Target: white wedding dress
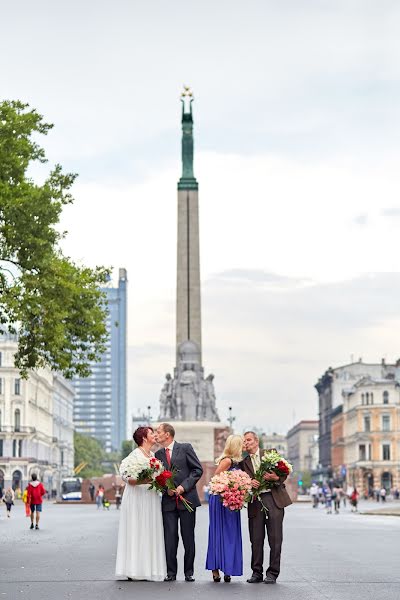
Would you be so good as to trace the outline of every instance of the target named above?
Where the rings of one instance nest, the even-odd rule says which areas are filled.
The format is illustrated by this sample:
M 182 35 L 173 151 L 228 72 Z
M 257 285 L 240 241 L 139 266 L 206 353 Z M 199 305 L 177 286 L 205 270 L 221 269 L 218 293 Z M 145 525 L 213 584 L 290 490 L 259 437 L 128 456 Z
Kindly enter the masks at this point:
M 148 485 L 131 486 L 127 483 L 123 494 L 120 512 L 120 517 L 116 563 L 116 576 L 122 576 L 137 580 L 162 581 L 166 575 L 166 564 L 161 503 L 161 497 L 156 491 L 148 489 Z M 144 469 L 148 463 L 141 449 L 137 448 L 129 455 L 140 464 L 142 461 Z

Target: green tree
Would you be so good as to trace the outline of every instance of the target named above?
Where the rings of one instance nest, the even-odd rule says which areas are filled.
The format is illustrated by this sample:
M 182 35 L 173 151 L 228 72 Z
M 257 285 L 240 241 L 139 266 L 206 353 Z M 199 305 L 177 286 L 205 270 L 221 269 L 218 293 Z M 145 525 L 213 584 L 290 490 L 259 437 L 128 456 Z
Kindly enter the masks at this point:
M 109 271 L 101 266 L 93 269 L 78 266 L 69 258 L 64 256 L 60 248 L 60 240 L 66 235 L 58 230 L 60 216 L 64 206 L 73 202 L 70 189 L 77 175 L 63 173 L 60 164 L 54 167 L 40 186 L 27 175 L 33 164 L 47 162 L 44 150 L 35 140 L 41 135 L 46 135 L 53 126 L 44 122 L 42 116 L 20 101 L 2 101 L 0 105 L 0 333 L 18 333 L 19 344 L 14 363 L 25 378 L 29 369 L 47 366 L 63 373 L 68 379 L 75 375 L 86 376 L 90 374 L 90 362 L 98 360 L 103 351 L 106 337 L 105 318 L 106 310 L 105 299 L 99 287 L 108 277 Z
M 121 450 L 121 460 L 122 460 L 132 452 L 132 451 L 136 445 L 133 441 L 134 440 L 124 440 L 122 441 Z
M 104 474 L 105 470 L 102 464 L 106 455 L 103 447 L 99 441 L 94 438 L 83 435 L 76 432 L 74 434 L 74 465 L 76 467 L 82 463 L 87 463 L 87 465 L 78 475 L 79 477 L 86 478 L 100 476 Z

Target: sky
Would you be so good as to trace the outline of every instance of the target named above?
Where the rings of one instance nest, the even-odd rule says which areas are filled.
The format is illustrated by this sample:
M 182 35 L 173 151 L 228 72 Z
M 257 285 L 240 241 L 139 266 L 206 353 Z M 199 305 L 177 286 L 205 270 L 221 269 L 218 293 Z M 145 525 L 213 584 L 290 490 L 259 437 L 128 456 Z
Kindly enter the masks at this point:
M 318 0 L 277 2 L 270 0 L 204 0 L 200 3 L 156 0 L 76 1 L 24 1 L 2 7 L 0 44 L 1 98 L 25 100 L 56 126 L 43 142 L 51 166 L 59 161 L 65 170 L 80 173 L 74 188 L 75 203 L 64 211 L 61 226 L 69 232 L 62 249 L 80 264 L 113 266 L 115 283 L 119 266 L 129 270 L 128 400 L 131 413 L 150 407 L 157 418 L 158 398 L 165 374 L 174 368 L 176 268 L 176 185 L 180 175 L 180 92 L 183 84 L 191 85 L 194 92 L 195 173 L 199 182 L 203 324 L 203 360 L 206 373 L 214 372 L 218 409 L 223 422 L 231 405 L 238 430 L 256 426 L 268 432 L 285 432 L 299 420 L 319 417 L 315 383 L 329 366 L 337 366 L 362 357 L 366 362 L 395 361 L 400 355 L 399 329 L 400 315 L 399 231 L 400 225 L 399 167 L 400 45 L 398 33 L 400 6 L 395 0 Z M 45 171 L 38 169 L 32 174 L 40 180 Z

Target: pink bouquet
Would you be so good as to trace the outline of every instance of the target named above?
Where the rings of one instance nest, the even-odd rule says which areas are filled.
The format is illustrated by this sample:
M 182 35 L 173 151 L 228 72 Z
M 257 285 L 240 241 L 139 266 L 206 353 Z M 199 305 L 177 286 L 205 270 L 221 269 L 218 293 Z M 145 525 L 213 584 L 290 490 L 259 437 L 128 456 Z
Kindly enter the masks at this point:
M 212 478 L 209 485 L 209 489 L 211 494 L 220 496 L 223 506 L 233 511 L 237 511 L 242 509 L 246 501 L 246 497 L 252 488 L 251 479 L 246 473 L 240 470 L 223 471 Z

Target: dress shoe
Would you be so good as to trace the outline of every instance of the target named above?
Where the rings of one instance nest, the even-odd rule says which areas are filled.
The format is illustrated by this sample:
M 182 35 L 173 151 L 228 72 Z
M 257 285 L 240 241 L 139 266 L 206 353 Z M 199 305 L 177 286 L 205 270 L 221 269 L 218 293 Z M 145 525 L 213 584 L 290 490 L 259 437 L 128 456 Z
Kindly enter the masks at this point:
M 224 582 L 228 583 L 231 582 L 231 576 L 227 575 L 224 575 Z
M 164 578 L 164 582 L 169 582 L 176 581 L 176 576 L 174 575 L 168 575 Z
M 193 576 L 185 576 L 185 581 L 188 582 L 194 582 L 195 580 Z
M 264 583 L 267 584 L 276 584 L 276 579 L 272 578 L 274 577 L 266 576 L 264 580 Z
M 257 574 L 253 574 L 247 581 L 249 583 L 260 583 L 263 581 L 262 576 L 261 576 Z

